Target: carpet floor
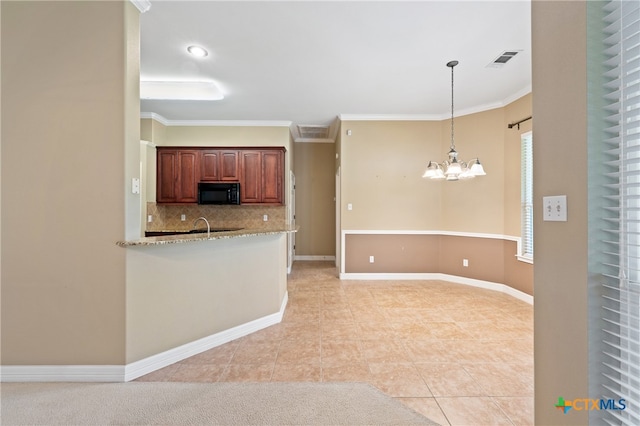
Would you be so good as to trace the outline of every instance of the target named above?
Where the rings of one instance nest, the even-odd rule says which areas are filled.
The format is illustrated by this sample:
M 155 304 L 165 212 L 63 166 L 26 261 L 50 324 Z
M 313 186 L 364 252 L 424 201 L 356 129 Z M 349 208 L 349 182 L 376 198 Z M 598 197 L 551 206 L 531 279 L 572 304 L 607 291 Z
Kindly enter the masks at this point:
M 368 384 L 364 383 L 153 383 L 131 382 L 127 383 L 3 383 L 0 387 L 1 412 L 0 421 L 2 425 L 96 425 L 107 424 L 130 425 L 315 425 L 438 425 Z

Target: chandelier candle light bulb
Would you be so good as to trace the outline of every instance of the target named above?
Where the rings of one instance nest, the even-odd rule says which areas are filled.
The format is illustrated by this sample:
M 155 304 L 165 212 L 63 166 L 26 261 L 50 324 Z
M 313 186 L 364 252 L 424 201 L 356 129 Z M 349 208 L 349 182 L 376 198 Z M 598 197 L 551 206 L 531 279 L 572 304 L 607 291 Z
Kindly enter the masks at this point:
M 454 67 L 458 65 L 458 61 L 450 61 L 445 65 L 451 68 L 451 141 L 450 150 L 448 154 L 448 159 L 440 163 L 429 161 L 427 168 L 422 177 L 437 180 L 442 180 L 453 181 L 464 180 L 486 175 L 482 165 L 477 157 L 467 162 L 458 159 L 458 154 L 455 149 L 454 136 Z

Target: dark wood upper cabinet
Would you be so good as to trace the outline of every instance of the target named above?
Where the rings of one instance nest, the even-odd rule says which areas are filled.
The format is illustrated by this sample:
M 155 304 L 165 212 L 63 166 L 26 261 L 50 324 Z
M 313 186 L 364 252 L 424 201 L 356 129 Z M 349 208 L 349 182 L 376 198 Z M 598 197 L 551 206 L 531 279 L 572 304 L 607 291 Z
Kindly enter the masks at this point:
M 200 157 L 201 170 L 200 181 L 239 181 L 239 159 L 237 150 L 217 150 L 205 149 L 200 152 L 201 158 Z
M 283 205 L 284 148 L 195 148 L 157 147 L 157 158 L 156 202 L 163 204 L 197 203 L 197 185 L 199 181 L 240 182 L 241 204 L 260 204 Z
M 177 198 L 176 193 L 176 185 L 178 173 L 177 169 L 178 165 L 177 150 L 169 150 L 157 149 L 157 162 L 156 199 L 157 203 L 175 202 Z
M 262 203 L 273 204 L 283 204 L 283 174 L 284 152 L 279 150 L 274 150 L 272 151 L 263 151 L 261 154 L 262 165 L 261 169 L 262 175 L 261 190 L 262 188 L 261 201 Z
M 157 167 L 156 200 L 159 203 L 197 203 L 197 187 L 196 170 L 198 170 L 198 154 L 196 150 L 167 149 L 162 148 L 158 148 L 157 155 Z
M 260 204 L 283 205 L 283 184 L 284 152 L 284 148 L 276 148 L 272 149 L 264 148 L 265 149 L 246 150 L 240 151 L 241 159 L 241 204 Z
M 261 155 L 260 151 L 240 151 L 241 161 L 241 168 L 242 172 L 241 176 L 240 185 L 241 204 L 254 203 L 261 203 Z

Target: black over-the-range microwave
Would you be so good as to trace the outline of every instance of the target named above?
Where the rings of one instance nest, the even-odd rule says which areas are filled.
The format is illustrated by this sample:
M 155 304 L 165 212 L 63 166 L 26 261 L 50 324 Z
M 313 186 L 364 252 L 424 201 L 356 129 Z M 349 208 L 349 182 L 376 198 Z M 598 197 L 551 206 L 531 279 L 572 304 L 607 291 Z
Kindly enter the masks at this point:
M 232 205 L 240 205 L 240 184 L 237 183 L 198 182 L 198 204 Z

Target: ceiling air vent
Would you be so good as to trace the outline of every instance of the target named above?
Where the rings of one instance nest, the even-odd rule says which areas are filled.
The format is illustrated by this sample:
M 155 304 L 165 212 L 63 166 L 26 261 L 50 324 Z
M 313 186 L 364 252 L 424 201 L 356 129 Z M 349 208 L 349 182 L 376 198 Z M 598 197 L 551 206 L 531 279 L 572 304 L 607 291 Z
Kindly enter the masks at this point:
M 301 139 L 329 139 L 329 126 L 317 125 L 298 125 L 299 135 Z
M 494 68 L 500 68 L 502 67 L 510 60 L 521 51 L 517 50 L 511 50 L 509 51 L 505 51 L 502 53 L 489 64 L 488 63 L 487 67 Z

